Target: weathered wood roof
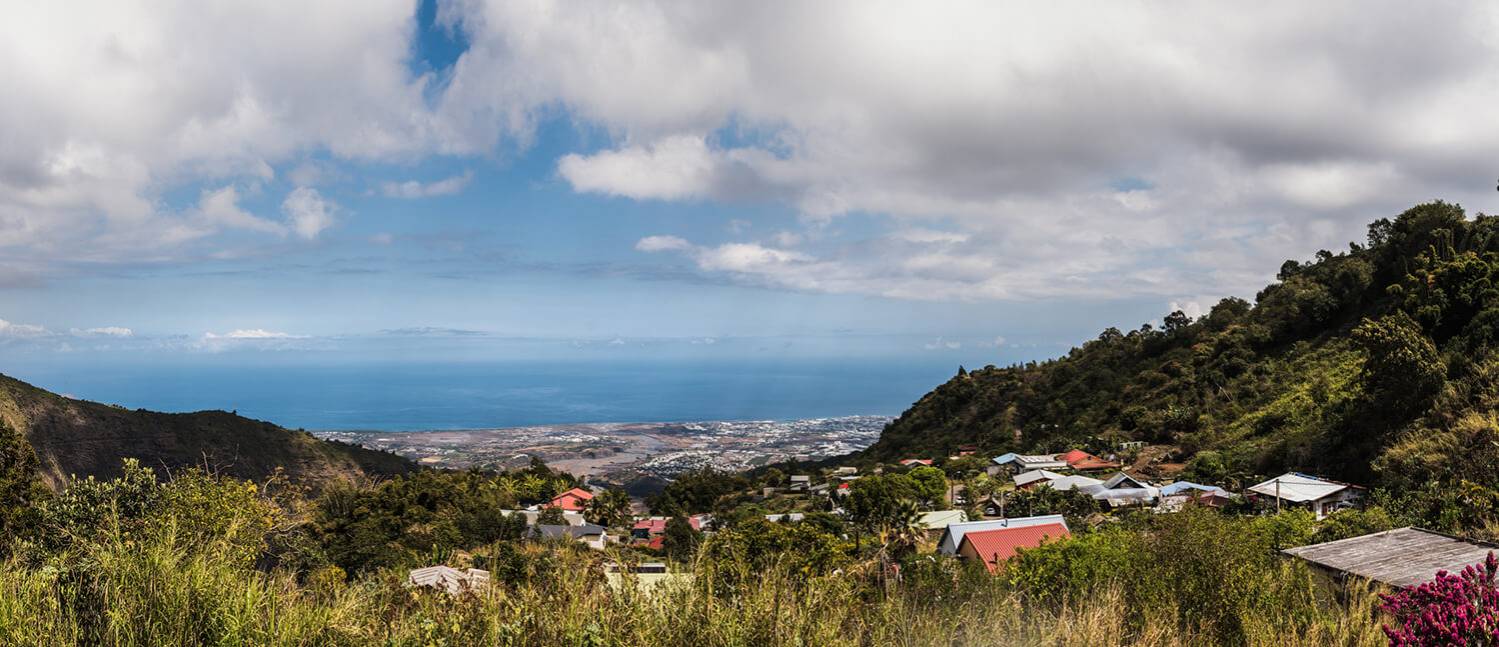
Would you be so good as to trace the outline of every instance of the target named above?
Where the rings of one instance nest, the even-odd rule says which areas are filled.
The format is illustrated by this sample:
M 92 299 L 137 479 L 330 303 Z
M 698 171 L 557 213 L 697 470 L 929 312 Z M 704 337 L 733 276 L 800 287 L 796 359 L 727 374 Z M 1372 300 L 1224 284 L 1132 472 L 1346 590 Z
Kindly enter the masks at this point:
M 1315 565 L 1335 572 L 1350 574 L 1395 586 L 1415 586 L 1434 579 L 1438 571 L 1459 572 L 1464 568 L 1484 561 L 1490 551 L 1499 551 L 1499 544 L 1465 539 L 1417 528 L 1408 527 L 1373 534 L 1284 550 L 1283 553 L 1303 559 Z

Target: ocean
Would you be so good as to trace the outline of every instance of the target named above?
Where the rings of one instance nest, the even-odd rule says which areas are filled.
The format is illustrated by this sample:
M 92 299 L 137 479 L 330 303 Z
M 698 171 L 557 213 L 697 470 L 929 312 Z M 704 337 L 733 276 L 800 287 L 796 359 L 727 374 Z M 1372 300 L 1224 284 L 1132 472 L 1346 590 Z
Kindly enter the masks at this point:
M 733 420 L 790 420 L 853 415 L 896 415 L 955 372 L 957 366 L 942 362 L 819 359 L 794 361 L 731 361 L 651 360 L 577 362 L 369 363 L 323 366 L 307 365 L 161 364 L 155 363 L 76 366 L 0 367 L 0 371 L 58 393 L 127 407 L 176 412 L 221 408 L 288 427 L 315 430 L 367 430 L 400 431 L 470 429 L 592 422 L 655 422 Z

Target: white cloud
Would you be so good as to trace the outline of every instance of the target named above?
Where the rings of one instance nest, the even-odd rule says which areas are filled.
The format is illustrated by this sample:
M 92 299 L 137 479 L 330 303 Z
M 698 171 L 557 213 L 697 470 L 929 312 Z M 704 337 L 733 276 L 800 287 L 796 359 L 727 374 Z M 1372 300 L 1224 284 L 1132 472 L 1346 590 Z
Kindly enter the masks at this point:
M 569 4 L 463 3 L 454 11 L 473 44 L 444 99 L 444 115 L 475 114 L 501 96 L 513 106 L 563 105 L 580 121 L 603 126 L 616 141 L 603 151 L 562 157 L 557 170 L 577 191 L 648 200 L 781 200 L 813 222 L 862 213 L 889 215 L 919 231 L 940 220 L 952 248 L 920 258 L 890 257 L 864 262 L 859 253 L 940 242 L 893 235 L 819 252 L 819 260 L 797 259 L 801 276 L 749 280 L 835 291 L 938 294 L 948 298 L 1154 294 L 1254 290 L 1284 259 L 1361 238 L 1366 222 L 1436 195 L 1474 205 L 1492 201 L 1489 184 L 1470 176 L 1499 144 L 1499 125 L 1472 121 L 1499 101 L 1499 46 L 1495 6 L 1469 3 L 1416 8 L 1401 4 L 1264 2 L 1226 22 L 1220 7 L 1138 3 L 1021 5 L 973 1 L 930 7 L 853 0 L 812 3 Z M 767 258 L 762 269 L 790 263 Z
M 255 328 L 257 329 L 236 329 L 226 333 L 218 334 L 211 332 L 206 332 L 203 338 L 211 340 L 221 339 L 244 340 L 287 339 L 303 339 L 307 336 L 293 335 L 288 333 Z
M 116 326 L 106 326 L 83 329 L 74 328 L 70 329 L 70 334 L 80 337 L 112 337 L 123 338 L 135 336 L 133 330 L 129 328 Z
M 465 173 L 447 178 L 426 183 L 414 180 L 403 182 L 387 182 L 382 185 L 382 192 L 385 196 L 390 197 L 413 199 L 418 198 L 451 195 L 459 193 L 470 183 L 473 177 L 472 170 Z
M 34 338 L 48 336 L 52 333 L 41 325 L 13 323 L 0 318 L 0 338 Z
M 290 229 L 303 239 L 314 239 L 324 230 L 333 225 L 335 205 L 323 198 L 316 189 L 308 187 L 300 187 L 289 193 L 281 205 L 286 214 Z
M 720 164 L 700 137 L 681 135 L 669 137 L 646 146 L 634 146 L 587 156 L 572 154 L 562 157 L 558 165 L 558 172 L 578 191 L 603 193 L 639 199 L 681 199 L 699 197 L 709 192 L 716 180 Z
M 681 250 L 691 249 L 692 245 L 687 241 L 679 237 L 666 235 L 654 235 L 641 238 L 634 247 L 639 251 L 650 252 Z
M 958 341 L 946 340 L 939 336 L 938 338 L 923 345 L 923 348 L 927 350 L 956 350 L 961 349 L 962 343 Z
M 1499 146 L 1499 123 L 1473 119 L 1499 105 L 1499 7 L 1481 3 L 1267 2 L 1224 16 L 1221 6 L 1078 2 L 1024 4 L 960 1 L 940 8 L 884 1 L 631 3 L 446 1 L 438 11 L 471 45 L 445 79 L 410 72 L 413 5 L 335 0 L 310 6 L 255 3 L 21 3 L 0 22 L 0 81 L 9 93 L 0 106 L 0 252 L 8 275 L 32 275 L 60 265 L 191 259 L 185 249 L 231 230 L 312 240 L 333 224 L 334 207 L 316 190 L 335 170 L 305 160 L 409 162 L 434 156 L 488 156 L 507 140 L 523 148 L 538 121 L 561 114 L 608 138 L 603 148 L 561 156 L 556 173 L 577 191 L 644 200 L 781 202 L 815 225 L 852 214 L 888 217 L 893 233 L 806 247 L 788 239 L 656 249 L 689 253 L 702 271 L 789 289 L 962 299 L 1239 292 L 1255 289 L 1283 260 L 1358 237 L 1368 220 L 1435 196 L 1478 207 L 1493 201 L 1489 181 L 1473 176 Z M 241 188 L 268 185 L 289 165 L 283 221 L 241 207 Z M 388 194 L 408 198 L 462 190 L 462 177 L 381 187 Z M 173 210 L 162 197 L 175 188 L 209 186 L 194 206 Z

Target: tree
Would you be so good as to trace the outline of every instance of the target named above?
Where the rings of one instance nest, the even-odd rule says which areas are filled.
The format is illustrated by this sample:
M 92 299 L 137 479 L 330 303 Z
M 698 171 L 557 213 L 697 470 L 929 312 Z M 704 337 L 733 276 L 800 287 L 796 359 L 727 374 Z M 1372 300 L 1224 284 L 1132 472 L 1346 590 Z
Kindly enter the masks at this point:
M 674 516 L 667 521 L 662 544 L 664 550 L 669 557 L 676 560 L 688 560 L 695 553 L 700 542 L 701 533 L 692 527 L 690 522 L 686 517 Z
M 1354 339 L 1367 353 L 1361 377 L 1367 392 L 1379 409 L 1404 417 L 1417 413 L 1416 409 L 1425 406 L 1441 387 L 1445 379 L 1445 366 L 1434 344 L 1425 336 L 1416 322 L 1403 312 L 1397 312 L 1374 321 L 1367 320 L 1354 331 Z
M 562 509 L 557 507 L 545 507 L 539 512 L 536 522 L 537 525 L 564 525 L 567 523 Z
M 592 522 L 608 527 L 621 526 L 630 519 L 631 501 L 629 495 L 622 490 L 614 489 L 607 489 L 598 494 L 589 502 L 588 515 Z
M 931 466 L 920 466 L 910 471 L 907 475 L 914 484 L 916 498 L 923 503 L 929 505 L 934 505 L 943 501 L 947 491 L 948 485 L 946 477 L 942 470 Z
M 38 464 L 35 452 L 22 435 L 0 422 L 0 543 L 0 550 L 4 550 L 6 540 L 18 536 L 35 522 L 35 503 L 44 495 L 44 489 L 36 475 Z

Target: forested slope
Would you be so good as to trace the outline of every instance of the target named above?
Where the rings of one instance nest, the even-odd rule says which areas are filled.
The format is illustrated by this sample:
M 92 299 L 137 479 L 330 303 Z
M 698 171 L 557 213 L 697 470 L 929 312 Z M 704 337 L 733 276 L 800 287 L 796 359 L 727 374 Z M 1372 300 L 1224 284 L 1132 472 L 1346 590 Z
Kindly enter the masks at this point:
M 0 435 L 19 435 L 36 453 L 39 472 L 47 485 L 58 487 L 71 475 L 109 477 L 119 474 L 123 458 L 138 458 L 144 466 L 170 470 L 194 465 L 229 476 L 260 481 L 279 468 L 293 480 L 314 485 L 338 478 L 405 473 L 415 468 L 413 464 L 398 456 L 345 444 L 325 442 L 305 433 L 221 411 L 170 414 L 124 408 L 63 397 L 0 374 Z
M 1493 410 L 1499 399 L 1499 218 L 1482 215 L 1469 219 L 1459 206 L 1435 201 L 1370 225 L 1367 241 L 1337 253 L 1322 250 L 1311 262 L 1286 261 L 1274 282 L 1249 301 L 1227 297 L 1195 321 L 1178 312 L 1166 316 L 1162 329 L 1147 325 L 1127 333 L 1111 328 L 1057 360 L 1001 368 L 992 366 L 960 373 L 928 394 L 888 426 L 863 457 L 887 460 L 913 455 L 945 456 L 963 444 L 976 444 L 988 452 L 1060 450 L 1079 445 L 1105 451 L 1126 440 L 1171 446 L 1165 460 L 1186 462 L 1187 475 L 1230 482 L 1293 467 L 1382 485 L 1446 483 L 1489 489 L 1499 460 L 1499 424 Z

